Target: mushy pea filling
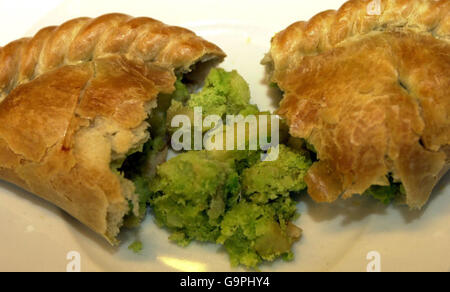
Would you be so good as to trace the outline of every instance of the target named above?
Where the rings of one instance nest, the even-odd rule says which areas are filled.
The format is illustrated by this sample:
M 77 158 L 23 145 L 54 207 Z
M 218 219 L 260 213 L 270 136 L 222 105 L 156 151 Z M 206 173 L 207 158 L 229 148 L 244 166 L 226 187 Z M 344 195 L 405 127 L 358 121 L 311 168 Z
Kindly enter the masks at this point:
M 390 184 L 387 186 L 380 186 L 374 185 L 363 194 L 368 195 L 383 203 L 387 205 L 391 203 L 401 196 L 405 196 L 406 194 L 405 188 L 401 182 L 396 182 L 392 175 L 388 175 L 388 179 Z
M 280 150 L 280 159 L 273 162 L 261 162 L 257 151 L 193 151 L 184 153 L 170 160 L 158 168 L 157 175 L 150 187 L 152 194 L 150 202 L 158 224 L 169 229 L 172 234 L 170 239 L 185 247 L 193 240 L 223 244 L 230 257 L 233 265 L 243 265 L 253 268 L 264 261 L 272 261 L 280 257 L 292 259 L 291 246 L 301 237 L 301 230 L 291 222 L 297 218 L 296 203 L 290 195 L 306 188 L 303 178 L 311 162 L 300 153 L 281 145 Z M 254 176 L 268 175 L 264 178 Z
M 279 158 L 275 161 L 261 161 L 261 151 L 191 151 L 183 153 L 164 163 L 170 135 L 176 130 L 169 127 L 171 119 L 176 115 L 183 114 L 193 118 L 194 107 L 202 107 L 204 115 L 218 115 L 224 119 L 226 115 L 262 115 L 255 105 L 250 105 L 250 92 L 248 84 L 236 71 L 228 72 L 222 69 L 212 69 L 205 81 L 205 85 L 199 92 L 191 93 L 181 79 L 176 82 L 174 94 L 168 95 L 161 95 L 158 100 L 158 108 L 153 111 L 149 119 L 151 139 L 139 151 L 129 155 L 123 163 L 113 166 L 134 183 L 139 199 L 139 216 L 132 215 L 134 206 L 130 202 L 130 213 L 126 218 L 126 226 L 136 226 L 143 220 L 149 204 L 158 224 L 168 229 L 171 240 L 182 246 L 186 246 L 193 241 L 207 242 L 221 244 L 228 253 L 233 266 L 242 265 L 253 268 L 265 261 L 272 261 L 278 258 L 289 260 L 293 258 L 292 245 L 301 238 L 302 230 L 292 223 L 298 216 L 294 195 L 305 190 L 304 176 L 316 158 L 312 145 L 291 137 L 289 140 L 282 137 L 279 149 Z M 390 179 L 392 185 L 387 187 L 375 186 L 365 193 L 385 203 L 390 202 L 397 194 L 402 192 L 402 186 Z
M 135 192 L 138 196 L 139 206 L 139 215 L 134 214 L 134 204 L 129 200 L 130 213 L 125 217 L 124 224 L 127 227 L 135 227 L 139 225 L 144 218 L 147 211 L 147 207 L 150 196 L 149 183 L 156 173 L 156 166 L 164 162 L 167 156 L 169 138 L 166 125 L 167 123 L 167 111 L 173 101 L 185 101 L 189 98 L 190 94 L 187 88 L 183 83 L 180 77 L 175 84 L 175 90 L 171 95 L 161 94 L 158 98 L 158 106 L 152 112 L 148 119 L 148 124 L 152 126 L 149 129 L 150 135 L 150 139 L 139 149 L 130 153 L 124 161 L 116 161 L 112 163 L 111 167 L 115 170 L 119 171 L 125 178 L 132 181 L 135 187 Z
M 368 190 L 364 192 L 363 196 L 369 196 L 383 203 L 384 204 L 388 205 L 397 200 L 400 199 L 406 195 L 405 189 L 401 181 L 395 180 L 392 174 L 388 174 L 387 178 L 390 184 L 385 186 L 376 185 L 372 185 Z M 313 162 L 318 161 L 316 148 L 306 140 L 298 138 L 290 137 L 287 145 L 292 148 L 299 150 L 306 150 L 309 152 L 309 156 Z
M 312 163 L 305 151 L 299 151 L 280 144 L 279 151 L 279 160 L 261 162 L 261 151 L 190 151 L 181 154 L 158 167 L 155 177 L 149 185 L 151 194 L 149 202 L 158 224 L 168 229 L 171 233 L 170 239 L 183 247 L 194 241 L 217 243 L 223 245 L 229 255 L 233 265 L 244 265 L 255 269 L 263 261 L 272 261 L 280 257 L 287 260 L 292 259 L 291 247 L 301 236 L 302 231 L 292 223 L 297 218 L 296 203 L 292 195 L 305 189 L 304 176 Z M 206 79 L 203 89 L 184 101 L 174 100 L 168 112 L 169 117 L 182 114 L 192 117 L 194 107 L 202 107 L 204 115 L 217 115 L 223 118 L 227 115 L 262 115 L 256 106 L 250 104 L 250 91 L 247 83 L 236 71 L 228 72 L 221 69 L 213 69 Z

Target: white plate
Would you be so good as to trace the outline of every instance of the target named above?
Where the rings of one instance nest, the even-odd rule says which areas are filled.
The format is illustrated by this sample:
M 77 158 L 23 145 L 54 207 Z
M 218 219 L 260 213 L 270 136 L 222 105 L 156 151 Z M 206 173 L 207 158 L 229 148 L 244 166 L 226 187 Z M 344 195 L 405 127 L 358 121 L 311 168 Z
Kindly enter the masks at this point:
M 394 206 L 386 207 L 366 198 L 358 198 L 332 205 L 318 205 L 305 198 L 298 204 L 303 216 L 296 223 L 306 231 L 303 238 L 295 247 L 296 260 L 289 263 L 280 261 L 262 266 L 262 271 L 366 271 L 368 252 L 376 251 L 381 258 L 382 271 L 450 271 L 450 188 L 448 175 L 436 190 L 430 202 L 425 209 L 419 212 L 411 212 L 405 207 Z M 136 16 L 150 16 L 171 24 L 185 26 L 222 47 L 230 55 L 222 66 L 228 69 L 237 69 L 250 83 L 254 100 L 264 109 L 273 109 L 275 102 L 270 97 L 268 89 L 263 83 L 264 71 L 259 62 L 268 50 L 273 34 L 295 21 L 309 18 L 322 10 L 338 8 L 344 1 L 340 0 L 304 1 L 231 0 L 225 1 L 198 0 L 184 1 L 110 1 L 70 1 L 52 0 L 48 1 L 1 1 L 0 6 L 0 26 L 4 28 L 0 36 L 1 45 L 25 35 L 30 36 L 44 26 L 58 24 L 77 16 L 96 16 L 109 12 L 121 12 Z M 77 251 L 81 257 L 81 270 L 86 271 L 232 271 L 226 253 L 217 246 L 194 244 L 187 248 L 181 248 L 167 241 L 168 233 L 156 227 L 150 216 L 139 230 L 126 232 L 121 237 L 124 243 L 117 249 L 111 248 L 100 238 L 76 221 L 53 206 L 7 183 L 0 183 L 0 271 L 65 271 L 68 261 L 66 257 L 69 251 Z M 144 242 L 143 254 L 136 255 L 127 250 L 127 245 L 137 238 Z

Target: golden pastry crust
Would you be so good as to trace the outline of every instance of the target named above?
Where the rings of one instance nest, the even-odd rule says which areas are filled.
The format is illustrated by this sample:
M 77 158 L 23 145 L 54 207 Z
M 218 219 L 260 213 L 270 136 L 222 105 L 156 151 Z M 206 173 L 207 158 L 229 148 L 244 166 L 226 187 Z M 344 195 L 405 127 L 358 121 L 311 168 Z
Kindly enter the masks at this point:
M 0 49 L 0 63 L 2 67 L 0 73 L 0 98 L 4 98 L 7 94 L 19 84 L 25 83 L 47 72 L 65 65 L 75 65 L 80 63 L 113 55 L 121 55 L 132 61 L 151 63 L 169 69 L 187 72 L 194 63 L 207 61 L 211 59 L 222 59 L 226 56 L 221 49 L 199 37 L 189 30 L 180 27 L 168 26 L 156 20 L 149 18 L 133 18 L 127 15 L 119 14 L 109 14 L 94 19 L 86 18 L 80 18 L 69 21 L 57 27 L 47 27 L 38 32 L 33 38 L 23 39 L 13 42 Z
M 186 29 L 168 26 L 150 18 L 134 18 L 119 14 L 110 14 L 95 19 L 83 18 L 70 21 L 58 27 L 51 27 L 41 30 L 35 37 L 16 41 L 0 49 L 0 178 L 7 180 L 55 204 L 113 243 L 125 216 L 129 211 L 128 200 L 137 201 L 133 184 L 111 170 L 110 164 L 113 160 L 125 157 L 128 152 L 149 139 L 146 120 L 160 93 L 172 93 L 177 72 L 188 72 L 193 64 L 213 59 L 222 60 L 225 55 L 218 47 L 202 39 Z
M 306 179 L 310 195 L 316 200 L 322 202 L 332 202 L 342 195 L 347 198 L 355 194 L 362 194 L 372 185 L 388 185 L 386 177 L 389 173 L 402 182 L 406 190 L 406 203 L 413 208 L 420 208 L 425 204 L 438 180 L 448 169 L 448 147 L 450 143 L 450 1 L 446 0 L 381 0 L 381 15 L 369 15 L 367 7 L 375 1 L 354 0 L 346 2 L 339 11 L 325 11 L 308 22 L 301 22 L 294 24 L 273 38 L 271 51 L 263 62 L 269 66 L 272 80 L 286 93 L 278 113 L 287 118 L 293 136 L 307 139 L 316 148 L 319 160 L 309 171 Z

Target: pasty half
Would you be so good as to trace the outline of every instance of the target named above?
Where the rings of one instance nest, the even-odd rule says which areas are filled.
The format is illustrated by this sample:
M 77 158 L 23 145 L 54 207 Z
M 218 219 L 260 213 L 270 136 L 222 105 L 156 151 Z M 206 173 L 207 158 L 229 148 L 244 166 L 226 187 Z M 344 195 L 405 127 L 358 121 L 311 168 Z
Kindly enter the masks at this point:
M 403 185 L 407 204 L 413 208 L 420 208 L 426 203 L 436 183 L 449 170 L 450 118 L 450 0 L 383 0 L 379 1 L 353 0 L 346 3 L 337 11 L 326 11 L 314 17 L 308 22 L 297 22 L 273 37 L 271 50 L 264 60 L 271 74 L 271 81 L 277 84 L 285 94 L 278 113 L 286 118 L 293 136 L 305 139 L 316 149 L 318 160 L 309 171 L 306 179 L 310 195 L 318 202 L 332 202 L 341 196 L 347 198 L 355 194 L 362 194 L 373 185 L 389 185 L 390 179 Z M 380 3 L 379 15 L 371 15 L 369 7 Z

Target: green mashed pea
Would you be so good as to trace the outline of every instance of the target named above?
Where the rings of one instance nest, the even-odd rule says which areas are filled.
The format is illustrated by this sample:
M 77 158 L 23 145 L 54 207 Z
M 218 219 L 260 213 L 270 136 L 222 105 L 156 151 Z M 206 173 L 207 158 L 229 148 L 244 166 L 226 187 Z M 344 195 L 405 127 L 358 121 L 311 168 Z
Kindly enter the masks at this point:
M 173 117 L 181 114 L 193 118 L 195 107 L 202 107 L 204 115 L 218 115 L 225 121 L 225 115 L 269 115 L 260 112 L 256 106 L 250 104 L 250 92 L 248 84 L 236 71 L 228 72 L 222 69 L 212 69 L 206 80 L 204 87 L 201 91 L 191 94 L 180 78 L 175 85 L 175 92 L 168 96 L 160 96 L 158 107 L 149 119 L 151 126 L 151 140 L 138 151 L 114 168 L 124 173 L 125 177 L 133 181 L 139 198 L 140 216 L 129 215 L 126 221 L 128 226 L 137 226 L 142 220 L 149 204 L 157 223 L 169 231 L 171 240 L 182 246 L 187 246 L 193 241 L 216 243 L 222 245 L 229 255 L 232 266 L 243 265 L 249 268 L 256 268 L 265 261 L 273 261 L 279 258 L 289 260 L 293 258 L 292 245 L 300 239 L 302 231 L 292 223 L 298 217 L 296 204 L 291 195 L 305 189 L 304 175 L 312 163 L 305 150 L 291 148 L 280 144 L 278 160 L 272 161 L 261 161 L 261 151 L 192 151 L 183 153 L 160 165 L 156 170 L 148 169 L 164 150 L 174 129 L 167 126 Z M 129 247 L 138 253 L 142 248 L 142 244 L 138 243 Z M 246 143 L 255 138 L 247 135 Z M 131 203 L 130 210 L 134 209 Z
M 217 115 L 222 117 L 227 114 L 232 115 L 236 115 L 249 106 L 250 98 L 250 90 L 246 81 L 235 71 L 227 72 L 222 69 L 213 69 L 206 79 L 204 87 L 199 93 L 193 94 L 188 102 L 189 108 L 202 107 L 205 115 Z
M 205 242 L 215 242 L 220 234 L 219 224 L 225 214 L 227 202 L 238 196 L 239 192 L 239 178 L 237 173 L 230 163 L 210 159 L 207 152 L 187 152 L 176 157 L 159 167 L 156 179 L 152 182 L 151 189 L 153 196 L 151 204 L 155 216 L 159 224 L 168 228 L 173 232 L 171 239 L 182 245 L 187 245 L 193 240 Z
M 280 196 L 288 196 L 293 192 L 298 192 L 307 188 L 304 179 L 307 171 L 312 163 L 307 157 L 303 156 L 303 152 L 298 152 L 283 145 L 279 145 L 279 156 L 277 160 L 260 162 L 252 167 L 244 170 L 242 177 L 244 194 L 252 199 L 250 200 L 260 203 L 265 203 L 276 199 Z
M 303 177 L 310 163 L 300 154 L 284 146 L 280 148 L 279 161 L 261 163 L 258 151 L 196 151 L 184 153 L 160 166 L 151 187 L 153 195 L 151 205 L 158 223 L 172 232 L 171 239 L 184 247 L 193 240 L 223 244 L 233 265 L 243 265 L 253 269 L 265 261 L 272 261 L 278 258 L 292 259 L 291 247 L 301 237 L 301 230 L 291 222 L 297 218 L 296 203 L 289 194 L 305 189 Z M 271 174 L 266 176 L 263 183 L 247 177 L 253 175 L 266 175 L 266 167 Z M 263 194 L 264 199 L 257 194 Z
M 194 108 L 199 107 L 202 109 L 202 113 L 204 117 L 212 115 L 216 115 L 224 119 L 228 115 L 241 115 L 246 116 L 259 114 L 258 108 L 254 105 L 250 104 L 250 90 L 248 85 L 244 79 L 235 71 L 228 72 L 222 69 L 212 69 L 206 79 L 204 87 L 200 92 L 192 94 L 188 100 L 185 98 L 174 98 L 170 107 L 167 113 L 168 119 L 167 119 L 169 130 L 173 133 L 175 129 L 171 129 L 170 123 L 175 116 L 182 115 L 190 117 L 193 125 L 194 113 Z M 176 96 L 185 96 L 186 89 L 178 83 Z

